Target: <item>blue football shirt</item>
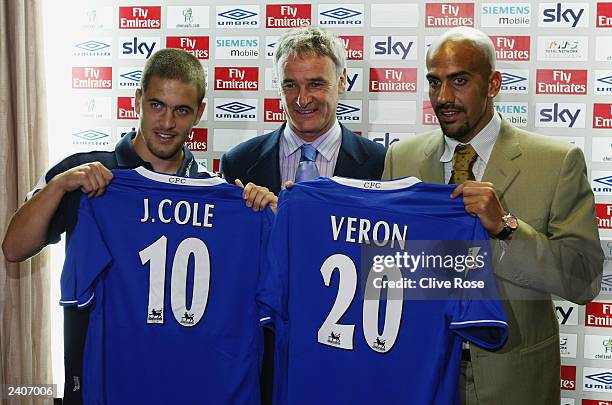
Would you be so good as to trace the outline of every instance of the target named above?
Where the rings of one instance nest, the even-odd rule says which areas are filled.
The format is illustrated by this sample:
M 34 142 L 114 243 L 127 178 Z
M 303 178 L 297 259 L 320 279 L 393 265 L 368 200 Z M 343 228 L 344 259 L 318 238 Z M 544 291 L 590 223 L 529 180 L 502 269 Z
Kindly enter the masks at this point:
M 241 190 L 219 178 L 194 179 L 165 175 L 139 168 L 132 170 L 113 170 L 114 178 L 102 197 L 81 199 L 77 226 L 68 248 L 62 276 L 62 305 L 91 306 L 84 361 L 83 389 L 84 403 L 92 404 L 258 404 L 262 337 L 255 297 L 257 283 L 273 215 L 270 210 L 256 213 L 245 206 Z
M 261 320 L 275 331 L 275 399 L 278 404 L 459 404 L 458 383 L 463 339 L 492 350 L 501 347 L 507 336 L 507 325 L 502 305 L 497 299 L 497 291 L 488 256 L 488 237 L 478 219 L 466 214 L 462 200 L 449 197 L 454 186 L 429 184 L 410 178 L 391 181 L 367 181 L 333 177 L 299 183 L 280 194 L 279 209 L 270 237 L 269 254 L 271 265 L 262 278 L 257 297 L 265 314 Z M 431 253 L 441 254 L 447 246 L 440 240 L 461 242 L 453 257 L 465 247 L 467 257 L 472 245 L 481 247 L 481 268 L 470 270 L 471 278 L 461 271 L 458 258 L 451 267 L 434 270 L 422 266 L 413 272 L 402 270 L 418 283 L 421 277 L 425 284 L 417 288 L 400 287 L 375 289 L 372 257 L 368 250 L 377 244 L 386 245 L 381 251 L 389 254 L 410 251 L 409 246 L 432 246 Z M 434 289 L 436 282 L 453 280 L 455 275 L 464 280 L 488 282 L 485 290 L 461 288 L 448 289 L 448 300 L 444 288 Z M 378 274 L 378 287 L 382 281 L 402 281 L 395 267 Z M 415 256 L 423 252 L 411 251 Z

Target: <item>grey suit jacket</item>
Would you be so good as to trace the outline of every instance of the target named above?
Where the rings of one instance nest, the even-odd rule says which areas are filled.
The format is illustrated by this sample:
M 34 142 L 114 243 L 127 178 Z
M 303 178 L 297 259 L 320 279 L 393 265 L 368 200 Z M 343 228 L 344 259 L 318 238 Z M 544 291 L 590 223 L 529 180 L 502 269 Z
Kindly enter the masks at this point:
M 560 402 L 560 363 L 558 325 L 551 299 L 552 294 L 580 304 L 590 301 L 599 293 L 603 266 L 603 255 L 600 247 L 592 192 L 588 181 L 584 156 L 579 148 L 515 128 L 503 119 L 499 135 L 487 165 L 482 181 L 493 183 L 504 209 L 519 217 L 519 227 L 500 259 L 498 253 L 494 269 L 510 328 L 508 341 L 500 350 L 493 352 L 471 345 L 471 354 L 477 395 L 480 404 L 490 405 L 556 404 Z M 444 138 L 440 129 L 393 144 L 387 153 L 383 180 L 407 176 L 415 176 L 426 182 L 443 183 L 443 165 L 439 161 L 444 149 Z

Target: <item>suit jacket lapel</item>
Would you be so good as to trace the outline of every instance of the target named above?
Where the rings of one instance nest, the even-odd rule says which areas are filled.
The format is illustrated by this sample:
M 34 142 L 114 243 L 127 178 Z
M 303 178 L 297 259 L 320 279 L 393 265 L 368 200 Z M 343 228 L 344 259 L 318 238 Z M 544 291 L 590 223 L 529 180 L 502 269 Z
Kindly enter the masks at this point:
M 341 145 L 336 162 L 336 165 L 334 171 L 334 175 L 345 177 L 358 177 L 361 165 L 363 164 L 366 158 L 363 151 L 359 148 L 359 144 L 353 136 L 357 136 L 341 124 L 342 134 L 342 138 Z
M 279 161 L 279 145 L 280 137 L 283 132 L 285 123 L 282 126 L 273 132 L 264 142 L 261 147 L 261 152 L 257 160 L 247 171 L 249 178 L 253 179 L 252 182 L 258 185 L 266 187 L 276 195 L 280 192 L 281 186 L 281 181 Z
M 514 129 L 507 121 L 502 119 L 502 123 L 499 134 L 486 167 L 482 180 L 493 183 L 497 192 L 499 197 L 501 198 L 509 186 L 520 171 L 519 167 L 514 161 L 521 153 L 519 141 Z
M 440 131 L 429 138 L 424 148 L 425 158 L 423 159 L 419 168 L 419 177 L 422 181 L 439 184 L 444 183 L 444 169 L 443 165 L 439 160 L 443 153 L 444 149 L 444 139 L 442 134 Z

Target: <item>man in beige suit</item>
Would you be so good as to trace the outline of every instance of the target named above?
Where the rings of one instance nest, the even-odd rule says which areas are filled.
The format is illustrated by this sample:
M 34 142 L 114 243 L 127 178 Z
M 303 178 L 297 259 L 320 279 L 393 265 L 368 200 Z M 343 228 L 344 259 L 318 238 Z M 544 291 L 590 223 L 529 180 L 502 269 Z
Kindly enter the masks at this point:
M 508 342 L 499 350 L 492 352 L 471 345 L 465 350 L 462 363 L 461 394 L 463 404 L 551 405 L 560 403 L 560 363 L 558 325 L 550 294 L 581 304 L 591 301 L 599 292 L 604 257 L 599 246 L 593 195 L 588 182 L 583 154 L 579 148 L 515 128 L 494 111 L 493 100 L 500 90 L 501 76 L 495 69 L 495 51 L 490 39 L 478 30 L 462 27 L 451 29 L 433 42 L 427 54 L 427 63 L 430 100 L 442 128 L 395 144 L 387 152 L 383 179 L 415 176 L 426 182 L 459 184 L 449 198 L 462 197 L 467 212 L 478 217 L 489 234 L 497 254 L 494 268 L 510 327 Z

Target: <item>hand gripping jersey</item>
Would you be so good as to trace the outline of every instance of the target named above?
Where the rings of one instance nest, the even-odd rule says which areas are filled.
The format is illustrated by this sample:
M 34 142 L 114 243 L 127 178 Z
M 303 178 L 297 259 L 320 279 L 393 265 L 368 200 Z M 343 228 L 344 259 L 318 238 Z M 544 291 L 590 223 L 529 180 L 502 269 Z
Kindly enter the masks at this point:
M 62 305 L 92 306 L 85 350 L 83 385 L 84 404 L 259 404 L 259 367 L 262 339 L 255 296 L 260 264 L 266 245 L 272 218 L 270 210 L 256 213 L 246 207 L 240 189 L 216 177 L 198 180 L 158 174 L 139 167 L 134 170 L 113 170 L 114 178 L 103 196 L 81 201 L 77 226 L 68 248 L 62 276 Z
M 449 299 L 444 299 L 444 289 L 436 277 L 427 277 L 429 270 L 423 266 L 413 273 L 404 268 L 420 286 L 396 284 L 394 288 L 371 289 L 386 280 L 399 281 L 398 268 L 392 266 L 378 273 L 370 270 L 374 262 L 364 263 L 364 249 L 376 245 L 395 245 L 394 251 L 400 252 L 418 241 L 458 241 L 467 246 L 479 240 L 481 245 L 488 246 L 488 237 L 478 219 L 466 214 L 462 200 L 449 197 L 454 186 L 427 184 L 412 178 L 390 181 L 372 181 L 345 179 L 334 177 L 300 183 L 280 194 L 279 209 L 270 237 L 269 254 L 272 264 L 258 288 L 258 300 L 264 309 L 262 323 L 268 323 L 275 331 L 275 400 L 277 404 L 390 404 L 437 405 L 459 404 L 458 383 L 463 339 L 489 349 L 500 348 L 507 336 L 507 324 L 501 303 L 488 295 L 497 293 L 489 262 L 482 259 L 483 268 L 469 270 L 482 281 L 489 283 L 486 294 L 464 288 L 449 289 Z M 439 269 L 460 276 L 458 258 L 455 267 Z M 438 295 L 431 299 L 422 292 L 437 286 Z

